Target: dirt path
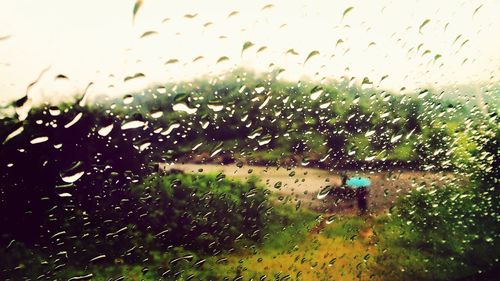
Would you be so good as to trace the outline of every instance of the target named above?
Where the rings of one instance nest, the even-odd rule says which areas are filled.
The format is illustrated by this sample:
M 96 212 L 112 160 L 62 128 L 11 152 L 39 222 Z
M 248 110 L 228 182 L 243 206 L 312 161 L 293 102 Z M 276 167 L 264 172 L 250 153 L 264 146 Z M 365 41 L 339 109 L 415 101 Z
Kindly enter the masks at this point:
M 295 204 L 299 203 L 303 207 L 314 209 L 326 213 L 357 214 L 356 200 L 337 200 L 331 196 L 318 196 L 321 189 L 329 185 L 337 186 L 341 184 L 340 172 L 344 172 L 351 176 L 364 176 L 370 178 L 372 184 L 369 191 L 368 202 L 370 211 L 374 213 L 384 212 L 391 206 L 396 198 L 412 189 L 419 188 L 432 184 L 440 185 L 452 179 L 452 173 L 437 173 L 417 171 L 389 171 L 375 172 L 353 171 L 336 171 L 332 172 L 320 169 L 299 167 L 289 170 L 284 168 L 252 166 L 244 166 L 240 168 L 235 165 L 195 164 L 180 164 L 170 165 L 160 164 L 160 168 L 164 170 L 177 169 L 192 173 L 221 172 L 227 176 L 247 180 L 251 175 L 259 177 L 268 189 L 277 194 L 282 200 L 289 199 Z

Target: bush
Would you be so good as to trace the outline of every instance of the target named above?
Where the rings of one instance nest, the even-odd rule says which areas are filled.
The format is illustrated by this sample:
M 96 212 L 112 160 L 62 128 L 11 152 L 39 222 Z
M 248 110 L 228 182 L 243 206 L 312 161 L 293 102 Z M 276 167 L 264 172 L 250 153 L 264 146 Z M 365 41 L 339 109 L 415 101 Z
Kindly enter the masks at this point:
M 475 143 L 455 150 L 460 152 L 460 158 L 455 160 L 455 164 L 458 168 L 457 175 L 460 173 L 470 180 L 466 183 L 458 180 L 443 187 L 416 190 L 398 201 L 390 216 L 379 219 L 375 229 L 379 242 L 380 251 L 372 268 L 392 280 L 489 280 L 499 271 L 500 251 L 500 191 L 496 187 L 498 176 L 494 168 L 498 160 L 498 142 L 500 135 L 497 127 L 485 124 L 470 132 L 470 141 Z M 479 152 L 476 147 L 483 147 Z
M 154 235 L 155 242 L 160 243 L 163 248 L 174 246 L 180 246 L 189 249 L 214 253 L 222 249 L 230 249 L 239 241 L 259 241 L 262 236 L 261 230 L 265 222 L 265 212 L 267 207 L 265 191 L 257 182 L 257 178 L 251 178 L 246 182 L 226 179 L 223 174 L 189 174 L 178 173 L 163 176 L 155 175 L 148 178 L 142 183 L 132 187 L 132 192 L 137 201 L 137 224 L 140 230 Z
M 390 218 L 380 221 L 376 230 L 377 236 L 380 240 L 381 253 L 377 259 L 379 271 L 395 280 L 447 280 L 471 275 L 489 270 L 498 265 L 500 246 L 498 238 L 498 221 L 495 213 L 488 212 L 489 207 L 485 205 L 488 199 L 484 199 L 485 194 L 478 196 L 472 192 L 461 192 L 454 188 L 446 187 L 429 192 L 422 191 L 413 193 L 408 197 L 400 201 Z

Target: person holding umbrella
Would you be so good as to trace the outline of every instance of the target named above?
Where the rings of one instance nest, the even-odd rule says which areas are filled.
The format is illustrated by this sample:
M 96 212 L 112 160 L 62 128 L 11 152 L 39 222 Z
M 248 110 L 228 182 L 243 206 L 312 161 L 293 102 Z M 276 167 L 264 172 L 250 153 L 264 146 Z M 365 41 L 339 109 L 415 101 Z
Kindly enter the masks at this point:
M 370 179 L 365 177 L 352 177 L 348 179 L 345 182 L 348 187 L 354 189 L 358 207 L 359 210 L 362 215 L 366 214 L 368 207 L 367 199 L 368 195 L 368 188 L 370 187 L 371 183 Z

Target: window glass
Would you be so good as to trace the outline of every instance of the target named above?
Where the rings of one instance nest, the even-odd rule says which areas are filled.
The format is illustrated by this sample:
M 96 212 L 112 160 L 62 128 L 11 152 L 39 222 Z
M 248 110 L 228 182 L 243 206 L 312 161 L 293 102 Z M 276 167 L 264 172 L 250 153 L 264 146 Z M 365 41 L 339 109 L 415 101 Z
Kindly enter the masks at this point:
M 498 167 L 499 163 L 500 45 L 499 1 L 156 1 L 151 0 L 77 1 L 19 1 L 0 1 L 0 280 L 495 280 L 500 272 Z

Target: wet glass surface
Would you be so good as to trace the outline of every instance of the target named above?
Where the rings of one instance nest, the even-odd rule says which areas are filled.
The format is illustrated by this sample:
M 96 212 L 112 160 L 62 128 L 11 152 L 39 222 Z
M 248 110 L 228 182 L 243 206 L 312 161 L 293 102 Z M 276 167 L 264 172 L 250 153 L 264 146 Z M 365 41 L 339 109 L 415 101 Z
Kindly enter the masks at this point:
M 0 280 L 495 280 L 500 269 L 498 166 L 499 162 L 500 39 L 497 35 L 500 3 L 491 1 L 160 1 L 0 1 Z

